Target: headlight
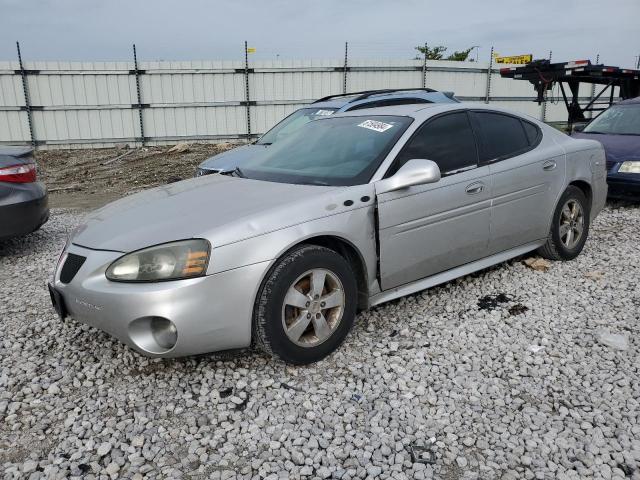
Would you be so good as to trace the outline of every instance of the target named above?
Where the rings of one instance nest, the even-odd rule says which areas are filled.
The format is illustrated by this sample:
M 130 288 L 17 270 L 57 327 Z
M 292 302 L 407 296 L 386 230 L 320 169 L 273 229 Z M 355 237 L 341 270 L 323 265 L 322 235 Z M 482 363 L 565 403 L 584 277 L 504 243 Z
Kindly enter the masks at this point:
M 620 173 L 640 173 L 640 161 L 624 161 L 617 171 Z
M 128 282 L 150 282 L 191 278 L 204 275 L 207 269 L 210 253 L 210 245 L 208 241 L 203 239 L 193 239 L 164 244 L 140 250 L 123 256 L 112 263 L 106 271 L 106 278 L 113 281 Z

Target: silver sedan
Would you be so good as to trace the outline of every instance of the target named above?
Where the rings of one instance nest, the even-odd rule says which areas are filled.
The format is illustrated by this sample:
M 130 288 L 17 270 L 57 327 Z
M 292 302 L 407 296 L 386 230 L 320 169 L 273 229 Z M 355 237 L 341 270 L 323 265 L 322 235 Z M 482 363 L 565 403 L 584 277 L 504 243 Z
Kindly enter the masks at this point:
M 90 214 L 68 240 L 49 288 L 57 313 L 100 328 L 147 356 L 173 357 L 255 346 L 289 363 L 302 364 L 322 359 L 343 343 L 359 311 L 439 284 L 534 250 L 550 260 L 571 260 L 580 253 L 587 239 L 590 223 L 603 207 L 606 195 L 604 150 L 597 141 L 573 139 L 529 117 L 492 107 L 460 104 L 434 104 L 377 108 L 336 115 L 311 122 L 232 173 L 191 179 L 124 198 Z

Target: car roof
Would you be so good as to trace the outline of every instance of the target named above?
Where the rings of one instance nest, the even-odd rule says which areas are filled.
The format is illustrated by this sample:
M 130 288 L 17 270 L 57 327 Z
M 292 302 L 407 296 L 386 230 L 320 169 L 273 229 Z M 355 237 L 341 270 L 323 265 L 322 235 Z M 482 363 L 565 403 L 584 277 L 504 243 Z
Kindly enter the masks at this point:
M 344 112 L 338 112 L 327 118 L 349 116 L 372 116 L 376 115 L 407 116 L 418 120 L 422 120 L 435 115 L 449 111 L 462 110 L 484 110 L 504 113 L 517 116 L 521 118 L 540 125 L 540 121 L 528 115 L 506 108 L 488 104 L 458 102 L 460 103 L 441 103 L 419 104 L 408 104 L 393 106 L 389 106 L 370 108 L 365 108 Z
M 637 97 L 625 100 L 622 101 L 617 103 L 617 105 L 625 105 L 636 104 L 640 104 L 640 96 Z
M 384 100 L 400 99 L 409 97 L 423 99 L 430 102 L 459 103 L 454 97 L 453 92 L 442 92 L 428 88 L 409 88 L 407 89 L 397 89 L 375 90 L 359 92 L 355 92 L 324 97 L 312 103 L 307 107 L 331 108 L 342 109 L 348 106 L 352 108 L 356 106 L 360 108 L 368 103 Z

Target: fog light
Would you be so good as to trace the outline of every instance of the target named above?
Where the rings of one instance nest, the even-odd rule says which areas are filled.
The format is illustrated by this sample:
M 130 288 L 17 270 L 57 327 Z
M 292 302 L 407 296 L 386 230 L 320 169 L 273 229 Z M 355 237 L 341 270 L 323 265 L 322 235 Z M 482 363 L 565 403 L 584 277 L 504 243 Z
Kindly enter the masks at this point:
M 170 320 L 162 317 L 149 316 L 151 317 L 142 317 L 134 320 L 129 324 L 128 331 L 130 340 L 141 350 L 148 353 L 161 355 L 167 353 L 174 348 L 177 342 L 178 333 L 176 325 Z
M 150 324 L 151 331 L 155 341 L 161 348 L 169 350 L 174 347 L 177 341 L 177 328 L 170 320 L 160 317 L 152 317 Z

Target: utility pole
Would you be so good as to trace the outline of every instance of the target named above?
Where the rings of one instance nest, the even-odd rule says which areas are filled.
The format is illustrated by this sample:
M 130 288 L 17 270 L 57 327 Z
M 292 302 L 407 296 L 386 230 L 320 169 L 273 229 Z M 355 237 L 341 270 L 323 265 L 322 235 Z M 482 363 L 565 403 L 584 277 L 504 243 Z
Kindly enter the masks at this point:
M 33 148 L 36 148 L 37 144 L 34 131 L 30 96 L 27 77 L 27 73 L 24 67 L 21 52 L 20 45 L 18 41 L 16 41 L 17 52 L 24 97 L 25 103 L 25 108 L 27 113 L 28 125 L 30 136 L 30 142 Z
M 426 88 L 426 81 L 427 61 L 427 44 L 425 41 L 424 48 L 424 55 L 422 71 L 422 88 Z
M 343 81 L 343 93 L 346 94 L 347 92 L 347 82 L 348 60 L 348 42 L 345 42 L 345 53 L 344 60 Z

